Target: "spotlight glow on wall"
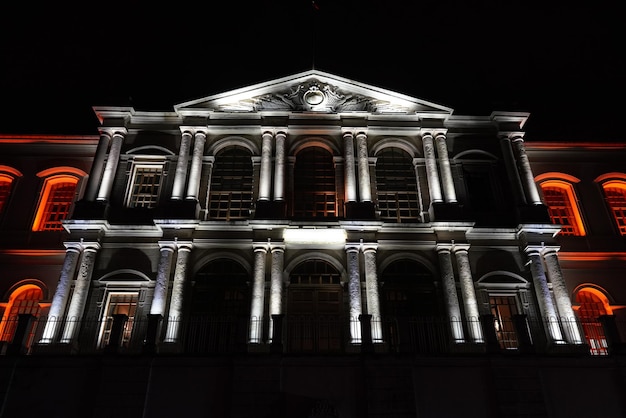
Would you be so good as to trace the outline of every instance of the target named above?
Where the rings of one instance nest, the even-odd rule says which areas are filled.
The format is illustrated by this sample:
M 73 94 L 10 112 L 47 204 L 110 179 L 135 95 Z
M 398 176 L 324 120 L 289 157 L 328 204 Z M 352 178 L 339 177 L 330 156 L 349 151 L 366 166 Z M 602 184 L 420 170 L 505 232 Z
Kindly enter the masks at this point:
M 346 232 L 344 229 L 316 228 L 292 228 L 283 230 L 283 238 L 285 243 L 298 244 L 341 244 L 346 242 Z

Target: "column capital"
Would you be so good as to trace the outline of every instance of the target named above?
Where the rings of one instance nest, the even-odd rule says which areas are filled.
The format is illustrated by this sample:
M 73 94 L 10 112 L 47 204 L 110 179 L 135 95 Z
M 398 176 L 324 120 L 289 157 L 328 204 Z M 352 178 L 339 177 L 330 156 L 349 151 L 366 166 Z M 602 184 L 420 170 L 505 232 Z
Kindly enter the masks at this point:
M 100 126 L 99 131 L 101 135 L 105 134 L 111 137 L 116 136 L 121 136 L 123 137 L 127 135 L 128 131 L 125 127 L 101 127 Z
M 270 250 L 272 253 L 277 252 L 284 252 L 285 250 L 285 245 L 283 244 L 275 244 L 271 243 L 273 244 L 269 244 Z
M 193 242 L 189 241 L 176 241 L 175 243 L 178 250 L 179 251 L 191 251 L 193 247 Z
M 444 137 L 447 135 L 448 129 L 444 128 L 440 128 L 432 129 L 428 128 L 422 130 L 421 135 L 423 137 L 437 137 L 444 136 Z
M 359 252 L 361 248 L 362 243 L 346 243 L 345 247 L 345 251 L 348 253 L 353 252 Z
M 64 242 L 63 244 L 65 247 L 67 252 L 68 251 L 74 251 L 78 252 L 82 251 L 83 247 L 82 243 L 80 242 Z
M 261 134 L 264 135 L 268 134 L 274 136 L 276 136 L 281 135 L 286 136 L 288 129 L 287 127 L 264 126 L 263 126 L 261 128 Z
M 454 248 L 455 244 L 451 243 L 437 243 L 435 247 L 437 253 L 451 253 L 453 248 Z
M 371 252 L 375 252 L 377 251 L 378 245 L 377 243 L 361 243 L 361 248 L 364 254 L 365 253 Z
M 83 249 L 83 251 L 96 251 L 100 249 L 101 247 L 100 243 L 96 242 L 85 242 L 81 241 L 81 246 Z
M 501 140 L 505 140 L 507 139 L 512 141 L 517 139 L 518 140 L 523 140 L 523 139 L 525 132 L 521 131 L 499 131 L 497 135 Z
M 163 249 L 172 251 L 176 250 L 176 242 L 172 241 L 159 241 L 158 244 L 161 250 L 163 250 Z
M 207 127 L 203 126 L 180 126 L 181 133 L 186 134 L 184 133 L 188 133 L 194 136 L 199 135 L 207 136 Z
M 350 136 L 353 137 L 355 136 L 354 132 L 354 128 L 350 127 L 342 127 L 341 129 L 342 137 Z
M 535 255 L 541 255 L 545 249 L 545 245 L 527 245 L 524 249 L 524 251 L 528 256 Z
M 470 248 L 470 244 L 458 244 L 454 243 L 452 247 L 452 251 L 455 253 L 459 252 L 463 252 L 467 253 L 468 252 Z
M 356 138 L 363 137 L 367 138 L 367 128 L 358 128 L 353 131 L 356 132 Z
M 254 252 L 262 252 L 267 253 L 267 252 L 270 247 L 270 246 L 269 242 L 255 242 L 251 245 L 253 245 L 253 248 Z

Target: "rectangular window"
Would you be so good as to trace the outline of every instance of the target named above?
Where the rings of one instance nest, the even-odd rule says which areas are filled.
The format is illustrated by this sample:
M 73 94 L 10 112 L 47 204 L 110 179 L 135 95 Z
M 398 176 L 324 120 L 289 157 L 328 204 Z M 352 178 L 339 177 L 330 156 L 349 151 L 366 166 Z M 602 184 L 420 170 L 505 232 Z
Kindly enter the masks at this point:
M 99 342 L 99 347 L 104 347 L 109 344 L 114 324 L 114 315 L 124 314 L 127 318 L 123 327 L 121 343 L 121 347 L 127 347 L 130 341 L 137 308 L 138 292 L 117 292 L 115 293 L 109 293 L 103 314 Z
M 513 320 L 513 316 L 517 314 L 518 312 L 515 296 L 511 295 L 491 295 L 489 297 L 491 313 L 494 317 L 494 325 L 497 338 L 502 349 L 516 349 L 519 347 L 519 343 L 517 334 Z
M 163 165 L 135 165 L 133 170 L 132 183 L 130 189 L 127 206 L 133 208 L 139 207 L 148 208 L 154 208 L 157 204 L 158 200 L 163 178 Z

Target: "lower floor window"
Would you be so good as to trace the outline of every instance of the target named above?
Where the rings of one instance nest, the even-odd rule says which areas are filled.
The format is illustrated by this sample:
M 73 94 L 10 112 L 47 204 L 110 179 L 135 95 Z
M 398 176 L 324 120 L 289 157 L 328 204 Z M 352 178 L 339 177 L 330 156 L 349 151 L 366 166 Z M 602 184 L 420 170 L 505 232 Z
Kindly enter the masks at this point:
M 124 347 L 128 346 L 131 338 L 133 326 L 137 308 L 138 293 L 134 292 L 117 292 L 115 293 L 109 293 L 103 315 L 100 336 L 100 346 L 104 347 L 109 344 L 114 324 L 114 315 L 126 315 L 127 319 L 123 326 L 122 335 L 120 343 Z

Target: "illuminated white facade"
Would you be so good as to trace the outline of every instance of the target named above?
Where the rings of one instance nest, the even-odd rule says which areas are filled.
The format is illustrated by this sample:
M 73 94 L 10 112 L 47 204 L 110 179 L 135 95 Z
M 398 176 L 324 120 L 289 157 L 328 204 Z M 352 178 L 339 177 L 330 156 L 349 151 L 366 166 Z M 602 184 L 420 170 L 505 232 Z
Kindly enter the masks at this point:
M 343 388 L 329 395 L 319 379 L 306 380 L 307 390 L 298 388 L 302 366 L 331 370 L 328 362 L 299 364 L 294 358 L 343 358 L 351 380 L 361 373 L 369 374 L 365 381 L 375 381 L 375 369 L 359 369 L 353 362 L 364 354 L 386 359 L 382 374 L 389 377 L 399 355 L 402 378 L 412 382 L 397 416 L 429 416 L 437 407 L 428 404 L 427 377 L 437 369 L 427 358 L 449 358 L 451 368 L 468 355 L 477 371 L 494 354 L 506 359 L 533 354 L 542 358 L 615 359 L 621 347 L 621 307 L 626 304 L 626 290 L 614 284 L 626 263 L 623 235 L 626 231 L 626 170 L 623 145 L 535 143 L 523 140 L 527 113 L 495 112 L 487 116 L 455 115 L 451 108 L 314 70 L 174 106 L 171 112 L 141 111 L 124 107 L 94 107 L 101 124 L 99 135 L 79 138 L 20 139 L 31 147 L 28 164 L 16 162 L 23 157 L 18 138 L 0 137 L 0 214 L 4 231 L 12 230 L 7 220 L 28 167 L 41 166 L 38 179 L 53 177 L 39 201 L 51 200 L 61 184 L 76 195 L 74 206 L 55 231 L 36 230 L 55 216 L 51 208 L 24 222 L 32 230 L 18 249 L 5 237 L 0 259 L 12 276 L 33 277 L 27 280 L 4 280 L 4 324 L 17 312 L 11 332 L 20 341 L 5 339 L 4 350 L 39 358 L 52 354 L 85 360 L 84 354 L 142 355 L 157 359 L 278 354 L 291 366 L 280 365 L 282 394 L 311 397 L 307 416 L 374 416 L 389 399 L 374 397 L 370 406 L 359 406 L 354 394 Z M 499 400 L 476 398 L 478 416 L 493 416 L 520 403 L 509 394 Z M 37 313 L 16 309 L 20 289 L 40 289 Z M 28 273 L 34 259 L 55 266 L 44 274 Z M 545 391 L 535 406 L 539 414 L 555 402 Z M 237 407 L 215 401 L 225 416 L 238 416 Z M 589 271 L 609 263 L 601 281 Z M 27 248 L 45 235 L 58 241 Z M 160 416 L 155 407 L 143 406 L 148 416 Z M 582 196 L 600 201 L 582 205 Z M 216 373 L 234 379 L 235 371 Z M 211 396 L 220 398 L 217 382 Z M 476 389 L 488 384 L 480 376 Z M 20 330 L 32 330 L 27 339 Z

